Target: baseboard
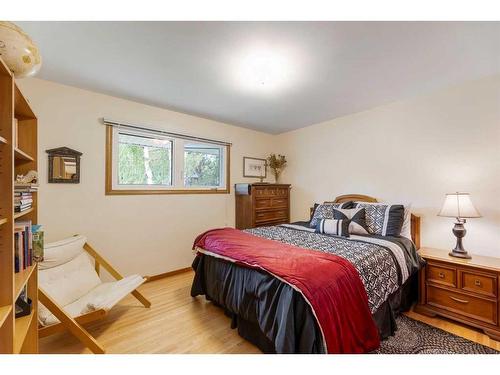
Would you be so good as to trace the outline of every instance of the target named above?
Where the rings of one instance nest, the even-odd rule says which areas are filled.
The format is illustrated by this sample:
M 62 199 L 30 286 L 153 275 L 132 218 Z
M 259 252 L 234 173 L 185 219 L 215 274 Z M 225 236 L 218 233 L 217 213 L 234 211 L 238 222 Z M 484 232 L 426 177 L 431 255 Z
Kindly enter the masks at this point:
M 186 267 L 188 268 L 184 268 L 168 272 L 160 274 L 148 276 L 145 276 L 146 280 L 146 282 L 149 282 L 161 279 L 179 274 L 187 272 L 192 271 L 192 268 L 190 267 Z

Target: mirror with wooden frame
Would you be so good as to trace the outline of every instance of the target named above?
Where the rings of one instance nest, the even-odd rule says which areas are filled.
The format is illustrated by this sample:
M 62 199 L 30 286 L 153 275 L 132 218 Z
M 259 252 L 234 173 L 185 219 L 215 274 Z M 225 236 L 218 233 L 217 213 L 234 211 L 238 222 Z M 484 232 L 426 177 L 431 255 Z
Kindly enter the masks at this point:
M 61 147 L 59 148 L 51 149 L 46 151 L 48 154 L 48 183 L 80 183 L 80 158 L 82 153 L 66 147 Z

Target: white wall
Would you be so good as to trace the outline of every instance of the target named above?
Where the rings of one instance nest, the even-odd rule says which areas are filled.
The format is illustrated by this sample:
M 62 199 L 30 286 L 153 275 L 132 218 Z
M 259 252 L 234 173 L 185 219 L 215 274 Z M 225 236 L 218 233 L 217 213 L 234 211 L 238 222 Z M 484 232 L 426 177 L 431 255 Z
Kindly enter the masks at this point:
M 468 232 L 463 244 L 471 253 L 500 256 L 500 75 L 444 90 L 431 95 L 398 102 L 279 135 L 278 142 L 288 159 L 288 166 L 283 175 L 283 180 L 293 184 L 292 197 L 292 219 L 304 219 L 312 203 L 331 199 L 338 195 L 348 193 L 363 193 L 389 202 L 412 202 L 414 212 L 422 216 L 422 245 L 449 248 L 455 244 L 451 230 L 455 219 L 436 216 L 443 202 L 445 193 L 457 191 L 471 192 L 474 205 L 483 214 L 482 218 L 468 220 L 466 227 Z
M 105 128 L 98 120 L 103 117 L 148 125 L 156 128 L 193 135 L 229 141 L 233 143 L 231 154 L 231 187 L 235 182 L 256 181 L 242 178 L 242 156 L 266 157 L 273 149 L 271 135 L 141 104 L 134 102 L 37 79 L 19 80 L 21 89 L 30 102 L 39 120 L 39 166 L 40 180 L 39 221 L 45 228 L 47 241 L 52 241 L 78 233 L 86 234 L 93 245 L 124 273 L 136 272 L 145 275 L 157 274 L 189 266 L 193 258 L 191 247 L 196 235 L 209 228 L 234 225 L 234 194 L 111 196 L 104 195 L 105 163 Z M 81 184 L 47 184 L 47 155 L 45 150 L 66 145 L 83 153 L 81 165 Z

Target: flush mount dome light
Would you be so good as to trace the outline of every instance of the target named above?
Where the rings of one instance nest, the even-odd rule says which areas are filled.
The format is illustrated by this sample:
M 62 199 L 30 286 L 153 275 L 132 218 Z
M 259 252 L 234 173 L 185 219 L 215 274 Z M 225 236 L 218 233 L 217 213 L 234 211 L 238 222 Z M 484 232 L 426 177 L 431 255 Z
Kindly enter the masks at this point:
M 293 84 L 295 80 L 295 71 L 294 60 L 290 54 L 276 49 L 266 48 L 253 48 L 241 54 L 235 59 L 234 76 L 236 85 L 241 89 L 245 91 L 258 93 L 265 92 L 272 93 L 283 90 Z

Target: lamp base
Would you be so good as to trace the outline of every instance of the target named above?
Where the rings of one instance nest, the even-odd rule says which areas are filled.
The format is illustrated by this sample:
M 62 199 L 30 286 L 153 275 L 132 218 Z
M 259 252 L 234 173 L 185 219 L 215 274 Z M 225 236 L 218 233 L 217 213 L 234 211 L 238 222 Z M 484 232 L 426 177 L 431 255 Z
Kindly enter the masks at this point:
M 453 229 L 453 232 L 457 239 L 456 245 L 454 249 L 448 254 L 451 256 L 466 259 L 471 259 L 471 257 L 463 247 L 462 242 L 462 238 L 466 235 L 466 230 L 464 227 L 465 219 L 458 218 Z
M 458 252 L 454 250 L 453 250 L 448 254 L 451 256 L 459 258 L 467 259 L 471 259 L 471 257 L 467 252 L 467 251 L 462 252 Z

